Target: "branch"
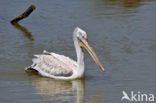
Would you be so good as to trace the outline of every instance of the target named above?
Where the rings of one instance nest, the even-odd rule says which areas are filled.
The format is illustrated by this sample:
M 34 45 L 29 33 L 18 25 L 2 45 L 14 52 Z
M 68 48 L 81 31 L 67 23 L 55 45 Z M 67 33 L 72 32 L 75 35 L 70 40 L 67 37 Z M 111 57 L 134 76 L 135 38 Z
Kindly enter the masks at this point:
M 33 5 L 32 5 L 28 8 L 27 9 L 25 12 L 18 16 L 14 18 L 9 22 L 13 23 L 11 24 L 16 23 L 21 20 L 29 16 L 32 12 L 33 11 L 34 11 L 36 7 Z

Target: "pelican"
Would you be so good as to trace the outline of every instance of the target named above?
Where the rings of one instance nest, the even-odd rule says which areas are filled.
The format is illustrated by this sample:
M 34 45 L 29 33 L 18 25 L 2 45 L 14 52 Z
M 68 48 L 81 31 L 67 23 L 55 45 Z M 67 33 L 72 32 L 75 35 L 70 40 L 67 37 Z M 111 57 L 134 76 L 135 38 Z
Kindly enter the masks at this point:
M 48 52 L 44 50 L 42 54 L 38 55 L 33 55 L 38 58 L 36 58 L 32 59 L 33 64 L 30 66 L 25 68 L 25 70 L 32 70 L 36 71 L 42 76 L 48 77 L 56 79 L 69 80 L 73 79 L 82 78 L 84 75 L 84 54 L 82 50 L 84 47 L 91 56 L 95 62 L 104 73 L 105 70 L 101 64 L 95 53 L 88 43 L 87 40 L 87 36 L 86 32 L 78 27 L 76 27 L 73 33 L 73 39 L 76 52 L 77 58 L 77 62 L 71 59 L 70 58 L 63 55 L 60 55 L 52 52 Z

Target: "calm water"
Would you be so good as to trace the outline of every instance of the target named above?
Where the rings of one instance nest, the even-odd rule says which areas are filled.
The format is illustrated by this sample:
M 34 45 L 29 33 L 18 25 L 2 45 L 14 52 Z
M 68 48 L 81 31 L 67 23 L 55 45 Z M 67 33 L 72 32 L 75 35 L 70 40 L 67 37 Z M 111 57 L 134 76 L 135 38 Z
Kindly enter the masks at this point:
M 57 103 L 121 103 L 122 92 L 123 90 L 129 93 L 132 91 L 144 93 L 151 93 L 156 95 L 156 27 L 156 4 L 155 0 L 65 0 L 46 0 L 48 1 L 40 0 L 0 0 L 0 102 L 3 103 Z M 35 74 L 25 72 L 24 68 L 32 63 L 33 54 L 38 54 L 45 50 L 51 51 L 68 56 L 75 59 L 75 50 L 73 46 L 72 35 L 73 30 L 77 25 L 87 32 L 90 45 L 92 46 L 107 71 L 104 73 L 101 71 L 85 51 L 85 60 L 86 68 L 85 79 L 81 80 L 67 81 L 59 81 L 47 78 L 44 78 Z M 9 22 L 12 18 L 20 14 L 33 3 L 37 7 L 35 11 L 31 14 L 29 18 L 20 21 L 19 25 L 11 25 Z

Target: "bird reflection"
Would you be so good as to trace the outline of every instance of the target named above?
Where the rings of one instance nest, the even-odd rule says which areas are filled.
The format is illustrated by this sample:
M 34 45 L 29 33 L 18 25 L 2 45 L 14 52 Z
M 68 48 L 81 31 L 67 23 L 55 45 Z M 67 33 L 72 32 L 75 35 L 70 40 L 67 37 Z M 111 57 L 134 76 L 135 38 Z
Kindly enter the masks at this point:
M 27 72 L 27 74 L 28 74 L 33 86 L 36 88 L 37 92 L 37 94 L 41 95 L 43 97 L 43 101 L 61 102 L 83 103 L 81 102 L 83 102 L 84 92 L 84 79 L 73 80 L 71 81 L 56 80 L 48 78 L 43 78 L 42 76 L 42 78 L 36 74 L 35 76 L 34 73 Z
M 86 101 L 86 103 L 100 103 L 101 100 L 104 94 L 104 90 L 100 90 L 96 92 L 95 93 L 92 97 L 91 95 L 91 98 Z
M 30 40 L 34 40 L 33 36 L 32 36 L 31 32 L 28 31 L 25 27 L 20 25 L 21 24 L 16 23 L 12 23 L 12 24 L 15 28 L 19 30 Z

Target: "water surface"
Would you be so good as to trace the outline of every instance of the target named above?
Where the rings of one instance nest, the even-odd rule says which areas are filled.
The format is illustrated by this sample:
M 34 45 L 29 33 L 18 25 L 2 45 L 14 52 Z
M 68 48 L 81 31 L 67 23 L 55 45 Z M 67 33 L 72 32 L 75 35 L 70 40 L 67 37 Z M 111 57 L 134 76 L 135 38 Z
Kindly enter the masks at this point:
M 65 0 L 67 1 L 59 0 L 46 0 L 48 1 L 39 0 L 35 1 L 31 0 L 15 0 L 11 2 L 8 0 L 0 0 L 0 101 L 3 103 L 41 103 L 45 102 L 54 103 L 96 103 L 121 103 L 122 92 L 123 90 L 129 93 L 132 91 L 140 91 L 143 93 L 149 93 L 156 94 L 156 39 L 156 4 L 155 0 Z M 85 62 L 86 66 L 85 79 L 70 81 L 58 81 L 51 79 L 42 77 L 35 74 L 25 72 L 24 68 L 32 63 L 33 54 L 40 54 L 43 50 L 47 50 L 68 56 L 76 60 L 75 55 L 75 50 L 73 46 L 72 35 L 73 29 L 78 26 L 86 31 L 88 35 L 88 39 L 90 44 L 94 49 L 106 70 L 103 74 L 98 67 L 87 53 L 85 51 Z M 32 4 L 34 4 L 37 8 L 28 18 L 19 22 L 19 25 L 11 25 L 9 21 L 14 17 L 18 15 Z

